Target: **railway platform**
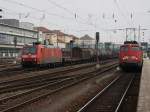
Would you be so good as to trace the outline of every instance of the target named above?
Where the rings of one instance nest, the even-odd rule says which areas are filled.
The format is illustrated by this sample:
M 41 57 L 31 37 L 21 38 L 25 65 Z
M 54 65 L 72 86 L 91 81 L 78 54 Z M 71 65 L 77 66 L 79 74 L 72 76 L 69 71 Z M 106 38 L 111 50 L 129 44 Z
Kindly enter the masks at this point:
M 145 59 L 144 62 L 142 72 L 140 86 L 139 92 L 139 96 L 137 108 L 137 112 L 150 112 L 150 61 L 149 59 Z

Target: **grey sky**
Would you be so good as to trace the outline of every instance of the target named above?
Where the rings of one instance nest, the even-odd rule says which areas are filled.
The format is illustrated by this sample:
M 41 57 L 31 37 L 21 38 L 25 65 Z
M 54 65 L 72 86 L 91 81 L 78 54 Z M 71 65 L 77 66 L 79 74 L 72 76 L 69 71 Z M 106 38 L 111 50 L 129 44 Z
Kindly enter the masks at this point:
M 138 25 L 141 25 L 143 29 L 144 28 L 148 28 L 150 29 L 150 13 L 146 12 L 150 10 L 149 3 L 150 5 L 150 0 L 57 0 L 59 1 L 53 0 L 0 0 L 0 7 L 5 11 L 1 14 L 6 18 L 16 18 L 22 20 L 20 21 L 25 21 L 32 22 L 36 25 L 46 26 L 50 29 L 59 29 L 65 32 L 66 33 L 74 34 L 80 37 L 85 34 L 90 34 L 88 35 L 94 36 L 94 32 L 97 31 L 101 32 L 101 40 L 106 41 L 111 41 L 118 42 L 122 41 L 125 37 L 124 32 L 122 31 L 118 31 L 115 33 L 106 29 L 115 29 L 129 27 L 137 27 L 138 29 Z M 150 30 L 149 31 L 145 31 L 145 35 L 142 38 L 146 41 L 150 41 Z M 31 8 L 37 8 L 35 9 L 44 10 L 42 11 L 44 12 L 33 9 Z M 133 14 L 133 18 L 131 20 L 131 13 Z M 114 19 L 113 16 L 113 12 L 114 14 Z M 16 1 L 17 3 L 13 2 Z M 75 17 L 76 14 L 76 19 Z M 117 22 L 114 21 L 116 20 Z

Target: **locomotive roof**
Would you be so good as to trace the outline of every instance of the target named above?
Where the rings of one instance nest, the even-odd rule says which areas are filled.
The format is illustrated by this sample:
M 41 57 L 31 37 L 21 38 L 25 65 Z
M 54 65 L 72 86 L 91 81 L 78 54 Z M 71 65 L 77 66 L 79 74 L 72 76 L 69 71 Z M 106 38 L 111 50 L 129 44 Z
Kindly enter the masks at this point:
M 131 46 L 140 47 L 140 45 L 138 44 L 125 44 L 120 47 L 125 46 Z
M 121 46 L 135 46 L 140 47 L 139 43 L 136 41 L 126 41 L 125 40 L 124 45 Z
M 136 41 L 125 41 L 124 44 L 138 44 L 138 42 Z

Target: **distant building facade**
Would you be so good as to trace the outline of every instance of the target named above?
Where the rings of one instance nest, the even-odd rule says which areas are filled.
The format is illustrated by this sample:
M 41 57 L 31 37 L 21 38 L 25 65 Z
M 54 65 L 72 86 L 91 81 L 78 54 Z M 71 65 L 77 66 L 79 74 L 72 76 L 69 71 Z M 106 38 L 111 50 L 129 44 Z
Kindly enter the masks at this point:
M 29 29 L 30 30 L 34 30 L 34 24 L 33 23 L 25 22 L 20 22 L 19 25 L 20 28 Z
M 84 48 L 95 48 L 95 39 L 91 37 L 88 35 L 83 35 L 85 36 L 81 37 L 79 41 L 81 42 L 79 42 L 81 47 Z
M 3 24 L 16 27 L 19 27 L 19 20 L 15 19 L 0 19 L 0 23 Z
M 37 41 L 38 33 L 37 31 L 21 28 L 14 26 L 1 23 L 0 24 L 0 58 L 7 57 L 13 57 L 17 56 L 20 50 L 23 46 L 23 45 L 28 44 L 32 44 L 33 42 Z M 15 39 L 16 41 L 16 46 L 15 43 Z
M 38 31 L 40 31 L 44 34 L 42 34 L 44 39 L 48 40 L 49 42 L 49 44 L 60 47 L 61 48 L 65 48 L 67 43 L 68 43 L 72 40 L 73 40 L 75 36 L 66 34 L 62 32 L 59 30 L 50 30 L 44 27 L 36 27 L 35 29 Z

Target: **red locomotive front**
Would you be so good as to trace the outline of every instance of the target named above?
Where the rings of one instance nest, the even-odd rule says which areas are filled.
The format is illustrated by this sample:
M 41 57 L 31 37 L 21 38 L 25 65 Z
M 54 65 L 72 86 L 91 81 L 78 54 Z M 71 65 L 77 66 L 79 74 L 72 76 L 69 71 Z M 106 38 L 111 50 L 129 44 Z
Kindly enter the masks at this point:
M 36 64 L 37 62 L 37 52 L 38 46 L 24 46 L 22 50 L 22 57 L 21 55 L 22 64 L 23 66 L 27 65 Z
M 126 43 L 120 47 L 119 60 L 120 67 L 123 68 L 136 66 L 136 67 L 140 68 L 142 67 L 143 59 L 143 53 L 139 44 L 137 43 Z

